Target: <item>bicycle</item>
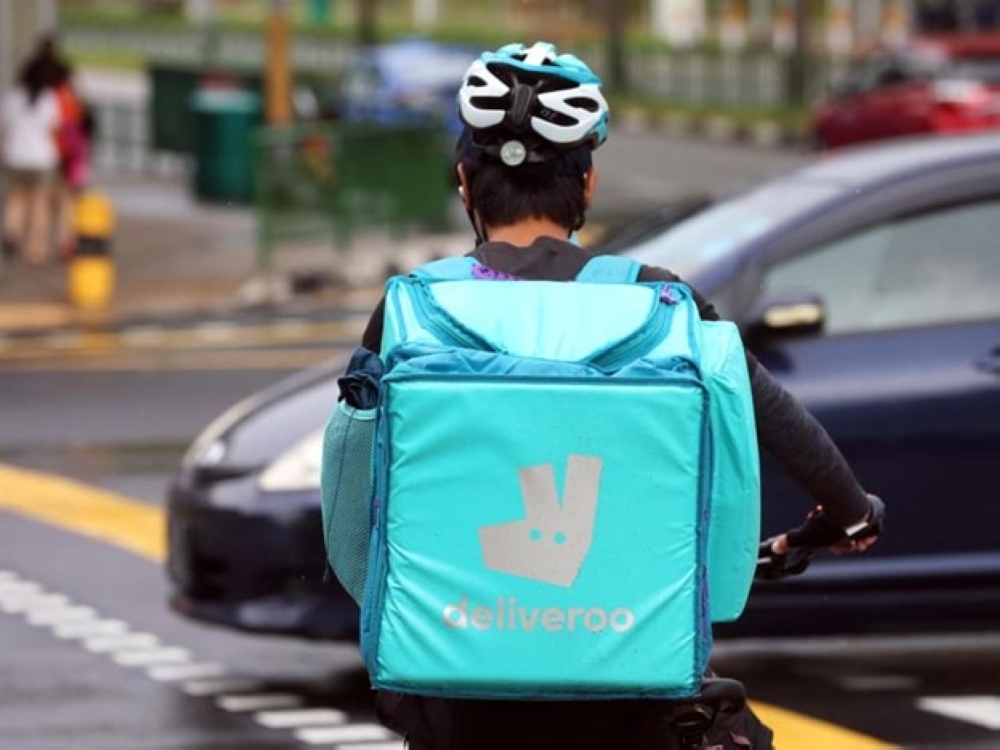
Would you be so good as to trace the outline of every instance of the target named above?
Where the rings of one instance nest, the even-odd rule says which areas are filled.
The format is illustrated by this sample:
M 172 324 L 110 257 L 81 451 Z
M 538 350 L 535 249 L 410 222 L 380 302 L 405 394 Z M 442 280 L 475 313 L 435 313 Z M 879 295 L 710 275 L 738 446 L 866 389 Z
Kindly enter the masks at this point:
M 840 529 L 827 520 L 820 509 L 813 511 L 803 526 L 789 533 L 810 543 L 790 546 L 786 554 L 776 554 L 772 548 L 777 537 L 767 538 L 760 543 L 754 578 L 759 581 L 775 581 L 804 573 L 820 551 L 839 542 L 857 541 L 881 534 L 884 526 L 885 508 L 883 501 L 875 496 L 870 496 L 872 507 L 867 520 L 848 529 Z M 672 704 L 669 711 L 668 723 L 677 739 L 677 750 L 703 750 L 709 733 L 721 716 L 739 714 L 745 710 L 747 700 L 746 687 L 740 682 L 730 678 L 709 677 L 704 680 L 699 695 L 689 700 Z M 834 536 L 839 531 L 840 539 Z

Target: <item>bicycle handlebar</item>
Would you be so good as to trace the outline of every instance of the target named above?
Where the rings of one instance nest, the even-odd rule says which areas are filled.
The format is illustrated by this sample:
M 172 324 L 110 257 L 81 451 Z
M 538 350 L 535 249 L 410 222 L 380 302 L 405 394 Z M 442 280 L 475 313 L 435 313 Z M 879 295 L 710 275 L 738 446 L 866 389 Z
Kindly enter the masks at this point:
M 769 581 L 778 580 L 803 573 L 809 566 L 813 559 L 826 546 L 791 546 L 786 554 L 780 555 L 773 552 L 772 547 L 776 537 L 772 537 L 762 542 L 759 547 L 757 564 L 754 577 L 758 580 Z M 880 534 L 884 526 L 885 505 L 879 497 L 870 494 L 871 510 L 868 520 L 862 525 L 845 529 L 841 541 L 856 541 Z M 831 523 L 822 516 L 822 510 L 811 513 L 807 524 L 815 520 L 826 525 Z

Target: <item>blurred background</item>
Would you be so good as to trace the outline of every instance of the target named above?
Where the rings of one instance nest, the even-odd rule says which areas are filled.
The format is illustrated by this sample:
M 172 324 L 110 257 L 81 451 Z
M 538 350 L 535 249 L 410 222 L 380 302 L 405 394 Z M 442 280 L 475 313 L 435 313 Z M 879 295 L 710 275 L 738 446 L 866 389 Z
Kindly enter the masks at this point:
M 325 570 L 318 495 L 322 427 L 337 398 L 336 382 L 390 276 L 430 259 L 469 252 L 474 241 L 451 172 L 456 91 L 467 66 L 480 52 L 513 41 L 547 40 L 585 59 L 603 78 L 612 110 L 612 137 L 596 156 L 601 188 L 580 239 L 598 253 L 623 253 L 677 271 L 741 327 L 752 351 L 830 430 L 864 484 L 889 502 L 890 531 L 872 554 L 853 561 L 819 560 L 800 581 L 756 587 L 743 619 L 717 629 L 716 668 L 744 681 L 783 748 L 1000 748 L 1000 533 L 992 523 L 1000 466 L 1000 0 L 0 0 L 0 201 L 4 209 L 0 263 L 0 748 L 16 750 L 254 747 L 402 748 L 400 740 L 376 721 L 356 647 L 358 610 Z M 765 457 L 763 535 L 797 524 L 811 502 Z

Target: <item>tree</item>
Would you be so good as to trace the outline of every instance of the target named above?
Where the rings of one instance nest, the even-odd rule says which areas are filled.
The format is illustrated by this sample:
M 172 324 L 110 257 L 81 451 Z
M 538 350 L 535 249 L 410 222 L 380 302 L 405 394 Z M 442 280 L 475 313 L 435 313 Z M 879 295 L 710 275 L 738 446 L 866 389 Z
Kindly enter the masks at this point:
M 620 0 L 598 0 L 600 16 L 605 27 L 608 80 L 609 89 L 618 92 L 625 92 L 628 88 L 627 71 L 625 61 L 625 28 L 626 4 Z
M 362 45 L 371 45 L 376 43 L 377 37 L 378 0 L 356 0 L 357 36 L 357 42 Z

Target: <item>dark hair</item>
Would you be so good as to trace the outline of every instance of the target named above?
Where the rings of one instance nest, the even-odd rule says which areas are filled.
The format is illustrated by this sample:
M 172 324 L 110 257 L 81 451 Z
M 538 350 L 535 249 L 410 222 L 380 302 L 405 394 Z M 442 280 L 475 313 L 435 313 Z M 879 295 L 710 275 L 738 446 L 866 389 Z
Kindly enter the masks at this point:
M 18 78 L 18 82 L 26 91 L 29 102 L 33 105 L 42 93 L 46 90 L 56 87 L 66 80 L 68 71 L 67 67 L 57 59 L 47 54 L 41 54 L 27 62 L 23 67 Z
M 510 167 L 474 149 L 465 149 L 460 147 L 456 161 L 462 165 L 471 191 L 470 199 L 482 222 L 488 226 L 505 226 L 530 218 L 548 219 L 570 230 L 578 229 L 584 224 L 586 206 L 584 178 L 585 169 L 564 168 L 558 169 L 540 165 L 529 165 Z

